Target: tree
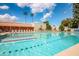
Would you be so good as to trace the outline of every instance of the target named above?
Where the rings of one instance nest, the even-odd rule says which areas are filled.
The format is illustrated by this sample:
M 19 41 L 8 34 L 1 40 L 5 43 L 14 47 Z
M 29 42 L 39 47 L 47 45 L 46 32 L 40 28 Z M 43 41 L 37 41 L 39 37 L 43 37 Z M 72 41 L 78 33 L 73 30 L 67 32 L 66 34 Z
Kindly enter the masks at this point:
M 26 18 L 28 14 L 27 12 L 22 13 L 24 14 L 25 18 L 25 24 L 26 22 Z
M 62 21 L 60 27 L 59 26 L 60 29 L 64 26 L 71 28 L 78 28 L 79 22 L 79 3 L 73 3 L 73 18 L 68 18 Z
M 33 19 L 34 15 L 35 14 L 31 13 L 32 21 L 33 23 L 34 20 Z
M 46 24 L 46 30 L 52 30 L 52 28 L 48 21 L 44 21 L 46 22 L 42 22 Z
M 64 26 L 62 25 L 60 25 L 59 28 L 60 31 L 64 31 Z
M 71 20 L 69 24 L 69 28 L 78 28 L 78 21 L 74 19 L 72 20 Z
M 73 16 L 75 20 L 79 20 L 79 3 L 73 3 Z
M 79 22 L 79 3 L 73 3 L 73 17 L 74 17 L 72 22 L 71 20 L 71 24 L 72 24 L 74 25 L 70 27 L 74 28 L 78 28 Z
M 69 18 L 66 19 L 61 22 L 62 25 L 68 27 L 69 24 L 71 19 Z

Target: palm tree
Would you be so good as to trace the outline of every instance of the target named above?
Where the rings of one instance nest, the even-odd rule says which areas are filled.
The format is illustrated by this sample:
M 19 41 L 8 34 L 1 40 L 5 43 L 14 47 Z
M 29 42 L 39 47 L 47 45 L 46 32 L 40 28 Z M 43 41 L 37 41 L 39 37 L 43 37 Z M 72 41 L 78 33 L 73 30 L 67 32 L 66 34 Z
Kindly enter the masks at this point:
M 34 13 L 31 13 L 32 21 L 33 23 L 34 19 L 33 21 Z
M 25 18 L 25 24 L 26 22 L 26 18 L 28 14 L 27 12 L 22 13 L 24 14 Z

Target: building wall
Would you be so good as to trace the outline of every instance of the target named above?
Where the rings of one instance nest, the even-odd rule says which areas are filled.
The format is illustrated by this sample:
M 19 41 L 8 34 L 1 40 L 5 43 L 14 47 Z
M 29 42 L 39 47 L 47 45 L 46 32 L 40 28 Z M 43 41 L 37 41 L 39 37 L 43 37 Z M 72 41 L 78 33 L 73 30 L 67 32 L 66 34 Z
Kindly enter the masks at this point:
M 45 31 L 46 29 L 46 24 L 45 23 L 41 23 L 43 24 L 41 25 L 43 30 Z
M 46 24 L 42 23 L 34 23 L 34 31 L 41 31 L 39 30 L 45 31 L 46 29 Z
M 11 27 L 7 26 L 0 26 L 0 32 L 25 32 L 34 31 L 34 27 L 13 27 L 9 26 Z
M 39 23 L 34 23 L 34 31 L 39 31 L 39 30 L 41 26 L 41 24 Z

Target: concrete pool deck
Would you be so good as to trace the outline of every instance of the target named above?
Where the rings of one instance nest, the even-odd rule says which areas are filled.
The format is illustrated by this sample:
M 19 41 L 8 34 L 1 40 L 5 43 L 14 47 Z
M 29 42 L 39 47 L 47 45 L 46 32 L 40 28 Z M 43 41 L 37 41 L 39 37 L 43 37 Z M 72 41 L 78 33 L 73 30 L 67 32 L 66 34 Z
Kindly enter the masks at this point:
M 59 53 L 54 56 L 79 56 L 79 43 L 75 45 Z

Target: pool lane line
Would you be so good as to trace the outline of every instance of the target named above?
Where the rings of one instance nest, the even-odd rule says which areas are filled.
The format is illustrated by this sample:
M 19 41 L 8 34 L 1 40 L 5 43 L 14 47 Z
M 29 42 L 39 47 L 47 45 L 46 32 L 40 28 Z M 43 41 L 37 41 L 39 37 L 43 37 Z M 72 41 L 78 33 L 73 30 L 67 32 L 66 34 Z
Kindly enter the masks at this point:
M 23 39 L 13 40 L 2 41 L 5 42 L 11 42 L 23 40 L 28 40 L 35 39 L 37 38 L 25 38 L 27 39 Z

